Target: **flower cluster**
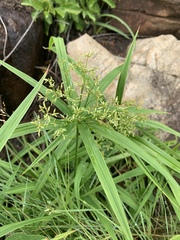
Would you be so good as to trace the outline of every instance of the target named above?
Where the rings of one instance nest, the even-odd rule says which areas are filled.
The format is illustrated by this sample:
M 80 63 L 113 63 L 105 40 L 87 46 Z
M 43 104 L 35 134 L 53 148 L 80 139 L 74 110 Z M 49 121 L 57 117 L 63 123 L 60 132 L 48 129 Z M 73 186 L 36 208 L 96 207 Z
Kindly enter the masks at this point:
M 76 84 L 75 88 L 78 87 L 78 90 L 75 95 L 73 94 L 75 90 L 72 86 L 66 87 L 66 89 L 63 88 L 63 84 L 55 88 L 55 84 L 52 78 L 46 80 L 46 85 L 48 82 L 49 86 L 46 92 L 45 96 L 39 94 L 39 99 L 42 99 L 42 104 L 40 107 L 40 111 L 42 118 L 38 116 L 34 123 L 38 126 L 39 132 L 44 128 L 51 124 L 54 128 L 54 138 L 61 134 L 65 137 L 66 128 L 70 123 L 74 123 L 77 127 L 79 123 L 84 122 L 88 124 L 95 121 L 101 124 L 105 124 L 109 127 L 127 136 L 134 135 L 136 130 L 136 124 L 146 120 L 146 116 L 136 110 L 139 108 L 133 102 L 129 102 L 119 105 L 118 100 L 106 101 L 103 94 L 100 90 L 99 83 L 98 79 L 95 74 L 95 69 L 88 70 L 86 66 L 87 62 L 84 65 L 81 61 L 78 64 L 78 70 L 81 72 L 80 77 L 80 81 Z M 60 99 L 64 99 L 65 102 L 70 110 L 71 114 L 67 115 L 61 114 L 60 110 L 52 106 Z M 77 65 L 71 64 L 71 68 L 77 68 Z M 58 122 L 55 119 L 60 118 Z M 51 102 L 47 101 L 51 98 Z M 90 54 L 86 57 L 89 58 Z M 94 80 L 92 83 L 92 79 Z

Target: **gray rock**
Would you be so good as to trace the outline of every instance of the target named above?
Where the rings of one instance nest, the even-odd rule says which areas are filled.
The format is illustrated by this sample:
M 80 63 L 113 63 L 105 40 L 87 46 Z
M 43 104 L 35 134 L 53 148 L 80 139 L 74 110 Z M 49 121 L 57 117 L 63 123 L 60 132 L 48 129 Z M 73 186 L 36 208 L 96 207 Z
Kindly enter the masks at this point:
M 78 62 L 79 61 L 84 62 L 82 63 L 87 62 L 87 66 L 88 69 L 95 69 L 97 75 L 100 79 L 106 76 L 106 74 L 110 72 L 112 70 L 119 65 L 123 63 L 123 59 L 120 58 L 112 54 L 100 44 L 87 34 L 84 34 L 79 38 L 75 40 L 68 43 L 67 47 L 67 51 L 70 56 Z M 113 98 L 115 97 L 115 93 L 114 89 L 116 89 L 118 79 L 116 79 L 108 88 L 105 92 L 106 96 L 109 98 Z M 80 79 L 74 71 L 72 71 L 72 76 L 74 81 L 79 84 L 81 81 Z M 90 53 L 91 57 L 87 60 L 87 59 L 86 55 Z
M 162 36 L 141 40 L 137 40 L 136 48 L 132 60 L 133 63 L 130 69 L 128 77 L 124 94 L 124 100 L 134 99 L 145 107 L 162 111 L 168 112 L 169 114 L 154 115 L 153 118 L 156 119 L 178 131 L 180 131 L 180 111 L 179 107 L 180 103 L 180 56 L 180 41 L 171 35 L 160 35 Z
M 180 38 L 180 0 L 141 0 L 137 1 L 131 0 L 116 0 L 116 8 L 111 12 L 121 18 L 129 25 L 135 33 L 140 26 L 139 35 L 146 36 L 157 36 L 163 34 L 172 34 L 178 38 Z M 118 21 L 112 21 L 112 24 L 123 31 L 127 32 L 127 29 L 122 26 Z

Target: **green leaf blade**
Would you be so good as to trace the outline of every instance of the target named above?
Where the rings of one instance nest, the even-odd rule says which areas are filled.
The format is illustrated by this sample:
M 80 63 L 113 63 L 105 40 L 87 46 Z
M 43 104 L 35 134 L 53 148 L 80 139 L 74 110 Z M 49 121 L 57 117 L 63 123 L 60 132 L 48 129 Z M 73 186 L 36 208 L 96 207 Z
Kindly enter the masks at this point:
M 99 149 L 97 144 L 92 135 L 87 125 L 86 125 L 82 123 L 79 126 L 79 131 L 80 133 L 85 146 L 88 154 L 90 158 L 100 182 L 101 182 L 103 189 L 104 190 L 113 210 L 118 220 L 121 227 L 122 227 L 122 231 L 124 236 L 127 240 L 133 239 L 132 236 L 128 223 L 126 215 L 124 211 L 123 205 L 117 191 L 116 187 L 103 157 Z

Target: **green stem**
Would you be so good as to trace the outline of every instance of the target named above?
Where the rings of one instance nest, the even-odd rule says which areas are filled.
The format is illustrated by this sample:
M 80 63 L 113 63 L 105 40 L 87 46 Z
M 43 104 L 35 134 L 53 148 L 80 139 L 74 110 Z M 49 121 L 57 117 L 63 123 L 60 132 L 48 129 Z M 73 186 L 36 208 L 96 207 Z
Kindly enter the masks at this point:
M 78 152 L 78 134 L 79 136 L 78 123 L 76 126 L 76 141 L 75 139 L 76 143 L 75 156 L 75 175 L 77 170 L 77 169 L 79 161 L 78 160 L 77 154 Z

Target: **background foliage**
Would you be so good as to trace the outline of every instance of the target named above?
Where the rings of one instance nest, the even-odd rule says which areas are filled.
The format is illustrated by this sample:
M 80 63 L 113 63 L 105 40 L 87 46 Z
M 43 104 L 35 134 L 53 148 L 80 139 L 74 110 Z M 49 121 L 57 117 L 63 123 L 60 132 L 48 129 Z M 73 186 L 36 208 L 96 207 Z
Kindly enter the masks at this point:
M 102 8 L 105 2 L 108 7 L 114 8 L 115 6 L 114 0 L 101 0 L 103 1 L 95 0 L 42 0 L 22 0 L 22 5 L 30 6 L 34 9 L 33 16 L 36 16 L 42 13 L 45 24 L 45 30 L 47 35 L 50 25 L 53 24 L 54 20 L 58 23 L 59 29 L 59 33 L 66 32 L 69 27 L 72 23 L 75 25 L 76 29 L 81 31 L 89 27 L 90 24 L 95 24 L 100 17 Z

